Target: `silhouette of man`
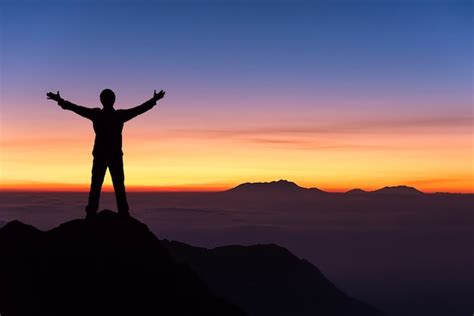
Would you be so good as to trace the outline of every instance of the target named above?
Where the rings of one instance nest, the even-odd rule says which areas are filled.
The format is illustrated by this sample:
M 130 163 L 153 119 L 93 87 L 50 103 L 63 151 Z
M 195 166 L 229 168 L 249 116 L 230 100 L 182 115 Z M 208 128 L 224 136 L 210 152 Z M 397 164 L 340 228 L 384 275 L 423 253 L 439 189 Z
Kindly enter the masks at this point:
M 102 185 L 108 167 L 111 175 L 117 203 L 118 213 L 125 216 L 129 216 L 129 208 L 126 196 L 124 181 L 122 142 L 122 131 L 124 123 L 141 114 L 151 109 L 155 106 L 157 101 L 164 97 L 165 93 L 162 89 L 158 94 L 155 89 L 153 98 L 140 105 L 129 109 L 121 110 L 115 110 L 113 106 L 115 101 L 115 95 L 113 91 L 109 89 L 105 89 L 100 93 L 100 98 L 103 108 L 89 108 L 77 105 L 65 100 L 60 96 L 59 91 L 55 94 L 51 92 L 47 93 L 47 98 L 56 101 L 61 108 L 72 111 L 79 115 L 92 121 L 94 130 L 96 135 L 93 150 L 93 161 L 91 183 L 88 202 L 86 209 L 87 219 L 97 214 Z

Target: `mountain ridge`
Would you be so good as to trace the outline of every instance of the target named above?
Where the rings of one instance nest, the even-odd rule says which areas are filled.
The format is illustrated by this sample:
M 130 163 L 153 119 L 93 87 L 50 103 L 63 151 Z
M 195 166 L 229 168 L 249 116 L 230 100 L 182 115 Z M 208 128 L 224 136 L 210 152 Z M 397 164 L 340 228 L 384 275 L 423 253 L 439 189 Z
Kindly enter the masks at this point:
M 371 191 L 371 193 L 382 194 L 390 194 L 395 195 L 399 194 L 410 195 L 416 194 L 419 195 L 424 194 L 423 192 L 413 187 L 408 186 L 404 185 L 400 185 L 396 186 L 386 186 L 380 189 L 373 191 Z
M 297 315 L 302 316 L 319 314 L 339 316 L 344 315 L 381 315 L 375 308 L 351 298 L 339 290 L 312 265 L 303 259 L 299 259 L 286 249 L 274 244 L 247 246 L 232 245 L 210 249 L 195 247 L 175 241 L 159 240 L 144 224 L 133 218 L 125 218 L 105 209 L 92 220 L 75 219 L 64 223 L 48 231 L 42 231 L 18 221 L 8 222 L 0 231 L 0 251 L 3 257 L 0 263 L 0 270 L 9 272 L 0 283 L 0 313 L 7 316 L 52 315 L 148 315 L 152 313 L 163 315 L 251 315 Z M 259 291 L 253 291 L 248 284 L 252 284 Z
M 247 182 L 240 184 L 235 187 L 223 192 L 242 192 L 246 193 L 257 192 L 273 192 L 271 191 L 280 192 L 292 193 L 305 192 L 311 192 L 326 193 L 326 192 L 317 188 L 305 188 L 300 186 L 293 182 L 283 179 L 269 182 Z
M 322 274 L 319 269 L 304 259 L 300 259 L 285 248 L 274 244 L 260 244 L 248 246 L 235 245 L 223 246 L 210 249 L 193 247 L 176 241 L 167 241 L 166 245 L 177 260 L 191 265 L 203 278 L 216 292 L 221 293 L 232 302 L 242 307 L 252 316 L 294 315 L 301 316 L 324 315 L 328 316 L 371 315 L 383 315 L 378 310 L 343 293 Z M 254 297 L 259 297 L 259 302 L 255 301 Z M 266 297 L 260 294 L 267 293 Z
M 39 315 L 147 315 L 151 313 L 170 315 L 227 315 L 240 316 L 245 314 L 240 308 L 214 295 L 193 271 L 186 266 L 175 263 L 168 251 L 148 229 L 144 224 L 132 218 L 123 218 L 110 211 L 101 211 L 93 221 L 77 219 L 62 224 L 48 231 L 42 231 L 18 221 L 7 223 L 0 231 L 0 250 L 3 256 L 0 262 L 0 270 L 10 272 L 0 283 L 0 313 L 7 316 L 14 315 L 28 316 Z
M 345 192 L 328 192 L 315 187 L 309 188 L 302 187 L 294 182 L 283 179 L 278 180 L 267 182 L 248 182 L 242 183 L 232 188 L 221 192 L 228 193 L 269 193 L 273 192 L 286 193 L 325 193 L 329 194 L 333 193 L 338 194 L 342 193 L 347 194 L 368 194 L 372 193 L 381 194 L 398 194 L 402 195 L 411 194 L 426 194 L 418 189 L 417 188 L 405 185 L 388 186 L 378 189 L 369 191 L 358 188 L 352 189 Z

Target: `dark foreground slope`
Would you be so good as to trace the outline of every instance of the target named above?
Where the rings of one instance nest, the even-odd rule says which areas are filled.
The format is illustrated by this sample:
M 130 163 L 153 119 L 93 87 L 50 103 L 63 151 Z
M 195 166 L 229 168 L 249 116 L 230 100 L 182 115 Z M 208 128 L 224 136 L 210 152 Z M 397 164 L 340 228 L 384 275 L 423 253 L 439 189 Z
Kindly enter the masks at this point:
M 94 221 L 73 220 L 47 232 L 43 232 L 17 221 L 8 223 L 0 231 L 0 270 L 2 274 L 0 282 L 0 312 L 1 316 L 58 315 L 155 315 L 177 316 L 196 315 L 278 315 L 298 316 L 311 315 L 380 315 L 377 311 L 369 306 L 351 299 L 336 288 L 309 262 L 297 258 L 285 249 L 274 245 L 243 246 L 229 246 L 208 250 L 176 242 L 160 241 L 151 233 L 145 225 L 134 219 L 121 218 L 111 211 L 101 211 Z
M 216 293 L 220 293 L 230 301 L 240 306 L 251 316 L 307 316 L 322 315 L 326 316 L 365 315 L 382 315 L 378 311 L 366 304 L 353 299 L 349 297 L 335 287 L 314 265 L 303 259 L 298 258 L 285 249 L 276 245 L 232 246 L 227 246 L 210 249 L 194 247 L 178 242 L 162 241 L 179 262 L 188 263 Z
M 145 225 L 133 219 L 123 219 L 109 211 L 102 211 L 93 221 L 77 220 L 71 221 L 47 232 L 42 232 L 19 222 L 11 222 L 0 230 L 0 270 L 3 276 L 0 282 L 0 315 L 5 316 L 52 315 L 68 316 L 73 315 L 204 315 L 245 315 L 238 308 L 211 294 L 205 284 L 187 266 L 176 264 L 167 251 Z

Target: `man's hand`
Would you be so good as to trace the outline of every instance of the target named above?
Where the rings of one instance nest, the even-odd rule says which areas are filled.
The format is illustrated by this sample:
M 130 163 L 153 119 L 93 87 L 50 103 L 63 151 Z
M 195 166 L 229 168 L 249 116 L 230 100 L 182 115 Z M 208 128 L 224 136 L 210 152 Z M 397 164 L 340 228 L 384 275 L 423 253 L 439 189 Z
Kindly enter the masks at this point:
M 57 102 L 58 102 L 62 99 L 60 95 L 59 91 L 57 91 L 57 94 L 51 93 L 53 92 L 48 92 L 47 95 L 47 99 L 51 99 Z
M 165 91 L 162 90 L 158 93 L 157 94 L 155 89 L 154 91 L 154 95 L 152 99 L 152 100 L 156 102 L 157 101 L 163 98 L 165 94 Z M 58 93 L 59 95 L 59 92 Z

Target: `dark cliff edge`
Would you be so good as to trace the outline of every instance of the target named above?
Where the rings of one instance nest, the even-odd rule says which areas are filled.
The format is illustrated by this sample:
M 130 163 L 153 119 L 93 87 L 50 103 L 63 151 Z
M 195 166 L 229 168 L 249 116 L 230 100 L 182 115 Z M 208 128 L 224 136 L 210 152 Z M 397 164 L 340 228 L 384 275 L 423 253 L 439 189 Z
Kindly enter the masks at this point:
M 64 315 L 217 315 L 295 315 L 382 315 L 379 311 L 364 303 L 354 300 L 340 291 L 325 278 L 315 266 L 292 255 L 289 251 L 276 245 L 230 246 L 208 249 L 190 246 L 179 242 L 161 241 L 143 224 L 132 218 L 123 218 L 105 209 L 95 219 L 88 221 L 80 219 L 67 222 L 49 231 L 43 232 L 17 221 L 10 222 L 0 229 L 0 270 L 2 274 L 0 281 L 0 312 L 1 316 Z
M 47 232 L 42 232 L 32 227 L 16 221 L 8 223 L 0 231 L 0 270 L 3 274 L 0 284 L 0 315 L 5 316 L 54 315 L 180 315 L 246 315 L 241 309 L 212 294 L 208 288 L 195 273 L 186 265 L 176 263 L 166 249 L 144 224 L 132 218 L 122 218 L 110 211 L 102 211 L 92 221 L 80 220 L 73 220 Z
M 290 316 L 323 315 L 327 316 L 364 315 L 382 315 L 382 313 L 369 305 L 349 297 L 334 286 L 314 265 L 303 259 L 299 259 L 286 249 L 274 244 L 244 246 L 234 245 L 208 249 L 190 246 L 179 242 L 166 240 L 162 242 L 171 252 L 177 261 L 189 264 L 211 288 L 214 292 L 219 293 L 242 308 L 251 316 Z

